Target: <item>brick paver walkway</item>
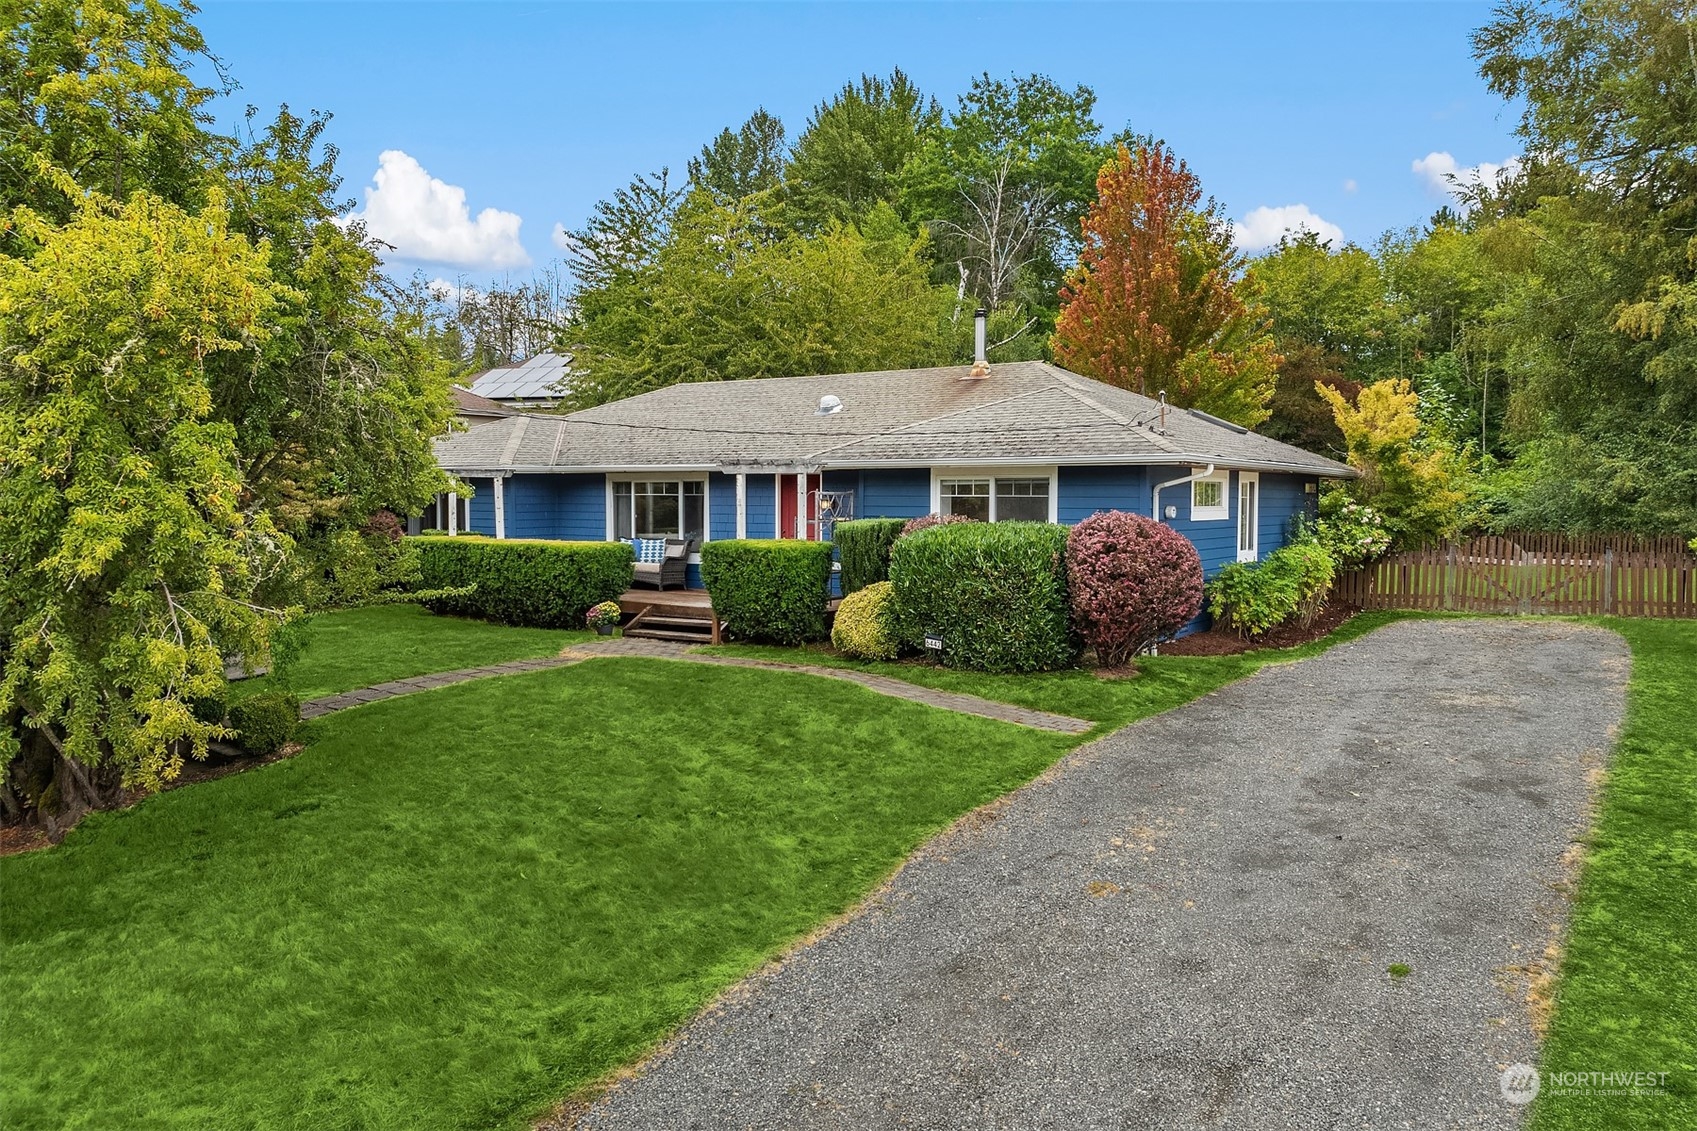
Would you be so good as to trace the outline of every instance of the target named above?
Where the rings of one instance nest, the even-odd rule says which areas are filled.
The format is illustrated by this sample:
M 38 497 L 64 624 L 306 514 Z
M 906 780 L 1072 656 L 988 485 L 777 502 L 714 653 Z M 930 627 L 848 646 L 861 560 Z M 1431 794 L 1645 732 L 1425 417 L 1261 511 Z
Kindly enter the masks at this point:
M 301 715 L 303 719 L 311 719 L 366 703 L 482 678 L 531 672 L 565 666 L 579 661 L 584 657 L 566 654 L 513 661 L 497 664 L 430 674 L 392 681 L 308 701 L 302 704 Z
M 366 703 L 476 679 L 551 669 L 606 656 L 628 656 L 795 672 L 856 683 L 878 693 L 942 709 L 1060 733 L 1081 734 L 1094 728 L 1090 721 L 1016 706 L 968 695 L 928 688 L 883 676 L 855 670 L 696 653 L 687 645 L 672 642 L 618 637 L 578 644 L 557 655 L 406 678 L 308 701 L 302 705 L 302 719 L 312 719 Z
M 1081 734 L 1093 729 L 1093 722 L 968 695 L 929 688 L 885 676 L 849 669 L 698 653 L 691 646 L 671 642 L 621 637 L 616 639 L 591 641 L 567 651 L 584 657 L 624 655 L 793 672 L 856 683 L 878 693 L 934 707 L 1060 733 Z

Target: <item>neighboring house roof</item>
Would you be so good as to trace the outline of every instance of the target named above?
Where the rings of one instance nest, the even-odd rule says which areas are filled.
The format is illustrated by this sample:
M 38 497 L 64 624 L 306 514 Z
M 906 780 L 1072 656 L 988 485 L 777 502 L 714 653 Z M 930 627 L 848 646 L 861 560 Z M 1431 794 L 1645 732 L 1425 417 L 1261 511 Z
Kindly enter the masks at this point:
M 552 404 L 561 397 L 570 379 L 570 355 L 544 352 L 516 365 L 492 368 L 477 376 L 471 384 L 472 391 L 490 400 L 518 404 Z
M 452 390 L 456 407 L 456 413 L 461 416 L 499 418 L 515 415 L 517 410 L 503 405 L 460 386 L 454 386 Z
M 968 380 L 968 366 L 807 377 L 680 384 L 561 417 L 521 415 L 438 441 L 437 458 L 448 471 L 604 471 L 662 469 L 771 471 L 939 465 L 1054 464 L 1204 464 L 1339 477 L 1357 474 L 1346 465 L 1187 410 L 1163 407 L 1156 401 L 1041 362 L 996 363 L 983 380 Z M 815 412 L 822 396 L 840 397 L 842 411 L 823 416 Z

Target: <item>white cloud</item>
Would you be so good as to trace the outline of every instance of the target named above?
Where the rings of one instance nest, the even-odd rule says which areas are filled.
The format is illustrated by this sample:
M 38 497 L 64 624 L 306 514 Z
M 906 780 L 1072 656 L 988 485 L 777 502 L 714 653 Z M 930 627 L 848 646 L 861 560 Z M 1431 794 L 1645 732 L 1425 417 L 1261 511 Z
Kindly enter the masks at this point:
M 1272 247 L 1287 233 L 1299 231 L 1313 232 L 1323 241 L 1341 243 L 1345 237 L 1341 228 L 1317 215 L 1305 203 L 1275 207 L 1262 206 L 1253 210 L 1234 224 L 1234 238 L 1239 248 L 1246 252 L 1253 252 Z
M 556 222 L 552 230 L 551 241 L 555 247 L 564 252 L 569 252 L 573 250 L 573 243 L 569 232 L 562 223 Z
M 1517 157 L 1509 157 L 1500 163 L 1482 162 L 1473 166 L 1460 166 L 1448 151 L 1435 151 L 1411 163 L 1411 170 L 1425 182 L 1429 191 L 1436 196 L 1447 196 L 1462 200 L 1462 193 L 1481 184 L 1494 188 L 1519 173 L 1523 162 Z
M 349 217 L 363 221 L 371 235 L 392 245 L 398 258 L 448 265 L 470 270 L 491 270 L 529 266 L 532 261 L 518 238 L 522 219 L 518 214 L 485 207 L 473 220 L 467 207 L 465 190 L 432 177 L 414 158 L 399 149 L 382 152 L 372 185 L 364 190 L 365 208 Z
M 1344 181 L 1342 186 L 1343 190 L 1346 194 L 1355 194 L 1358 190 L 1358 184 L 1356 180 L 1352 178 Z
M 428 290 L 435 299 L 440 302 L 451 302 L 460 298 L 465 291 L 458 285 L 439 277 L 430 280 L 427 285 Z

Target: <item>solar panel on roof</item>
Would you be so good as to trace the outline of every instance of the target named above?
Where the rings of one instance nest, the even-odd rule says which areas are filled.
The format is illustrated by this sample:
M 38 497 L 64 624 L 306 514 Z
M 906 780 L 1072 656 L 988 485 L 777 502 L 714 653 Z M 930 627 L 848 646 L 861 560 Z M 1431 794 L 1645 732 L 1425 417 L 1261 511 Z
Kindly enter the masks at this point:
M 563 385 L 570 377 L 570 357 L 549 352 L 540 354 L 517 365 L 490 369 L 473 383 L 472 390 L 480 395 L 497 400 L 553 400 L 561 395 Z

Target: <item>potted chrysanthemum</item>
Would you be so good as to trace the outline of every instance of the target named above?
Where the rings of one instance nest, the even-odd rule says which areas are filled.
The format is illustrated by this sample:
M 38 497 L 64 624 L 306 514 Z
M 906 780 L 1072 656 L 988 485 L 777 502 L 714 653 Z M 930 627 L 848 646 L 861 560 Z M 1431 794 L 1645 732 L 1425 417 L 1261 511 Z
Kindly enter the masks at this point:
M 619 623 L 622 613 L 620 606 L 615 601 L 605 601 L 589 609 L 586 616 L 587 626 L 602 636 L 610 636 Z

